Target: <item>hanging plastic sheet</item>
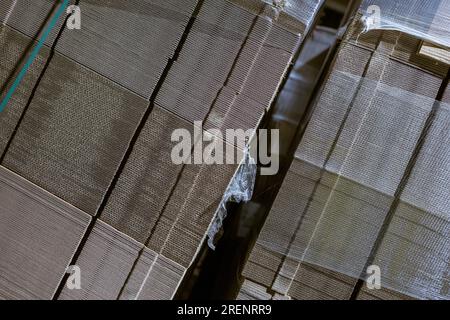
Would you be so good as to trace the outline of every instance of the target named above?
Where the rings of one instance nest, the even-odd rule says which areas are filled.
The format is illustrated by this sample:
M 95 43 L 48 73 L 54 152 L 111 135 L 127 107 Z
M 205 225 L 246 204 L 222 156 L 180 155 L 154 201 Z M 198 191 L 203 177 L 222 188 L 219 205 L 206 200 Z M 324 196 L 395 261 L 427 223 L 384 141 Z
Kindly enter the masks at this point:
M 227 216 L 227 209 L 226 207 L 229 202 L 233 202 L 237 203 L 249 201 L 252 197 L 257 173 L 257 166 L 255 160 L 252 158 L 248 149 L 245 149 L 242 162 L 227 188 L 216 212 L 212 223 L 207 232 L 208 238 L 208 244 L 211 249 L 215 249 L 215 243 L 217 235 L 219 234 L 223 226 L 223 222 Z

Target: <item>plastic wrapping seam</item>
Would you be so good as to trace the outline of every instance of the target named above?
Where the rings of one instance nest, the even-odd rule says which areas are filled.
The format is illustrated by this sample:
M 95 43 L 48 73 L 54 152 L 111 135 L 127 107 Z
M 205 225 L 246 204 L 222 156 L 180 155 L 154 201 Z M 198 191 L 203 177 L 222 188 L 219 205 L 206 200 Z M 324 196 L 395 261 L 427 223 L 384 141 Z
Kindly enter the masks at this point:
M 362 15 L 362 21 L 365 26 L 364 32 L 375 30 L 393 30 L 402 32 L 433 43 L 446 47 L 450 47 L 450 0 L 423 1 L 421 0 L 404 0 L 400 1 L 384 0 L 365 0 L 359 10 Z
M 365 78 L 350 73 L 336 70 L 331 74 L 318 105 L 294 159 L 295 166 L 291 168 L 256 244 L 275 258 L 283 257 L 272 288 L 282 294 L 289 294 L 293 284 L 305 281 L 301 266 L 305 263 L 332 271 L 354 279 L 367 280 L 366 265 L 371 256 L 374 265 L 380 267 L 382 288 L 419 299 L 450 299 L 450 152 L 450 85 L 441 101 L 433 99 L 443 80 L 384 57 L 379 61 L 372 61 Z M 397 82 L 387 84 L 395 68 L 410 80 L 394 78 Z M 339 97 L 334 103 L 325 101 L 329 90 L 333 90 L 332 97 Z M 373 252 L 376 239 L 381 233 L 383 238 L 378 248 Z M 384 226 L 386 216 L 391 213 L 393 218 Z M 412 158 L 416 159 L 410 173 L 408 169 Z M 423 146 L 418 151 L 417 144 L 423 140 Z M 401 193 L 398 188 L 404 183 Z
M 207 232 L 208 242 L 209 247 L 214 250 L 218 235 L 222 228 L 223 222 L 227 216 L 226 204 L 230 202 L 235 202 L 237 203 L 249 201 L 253 194 L 257 171 L 257 166 L 255 161 L 250 154 L 249 148 L 245 148 L 243 158 L 223 197 L 215 214 L 212 222 Z

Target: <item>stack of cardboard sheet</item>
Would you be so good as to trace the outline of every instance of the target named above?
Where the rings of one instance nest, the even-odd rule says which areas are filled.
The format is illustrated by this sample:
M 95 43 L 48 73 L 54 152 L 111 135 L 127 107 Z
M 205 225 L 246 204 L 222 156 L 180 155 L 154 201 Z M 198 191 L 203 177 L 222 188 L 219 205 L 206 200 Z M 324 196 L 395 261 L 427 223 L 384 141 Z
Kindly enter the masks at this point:
M 0 298 L 62 299 L 165 299 L 172 297 L 203 240 L 221 199 L 238 165 L 174 164 L 171 158 L 173 129 L 185 129 L 198 134 L 192 139 L 192 145 L 202 143 L 201 134 L 193 126 L 193 121 L 203 121 L 205 129 L 254 129 L 271 102 L 290 62 L 321 2 L 317 0 L 294 1 L 304 12 L 298 17 L 258 0 L 135 0 L 129 1 L 81 0 L 81 30 L 67 30 L 60 20 L 5 110 L 0 115 L 0 199 L 0 250 Z M 32 2 L 7 0 L 0 3 L 0 77 L 3 96 L 48 22 L 61 5 L 61 1 L 40 0 Z M 62 281 L 68 264 L 78 265 L 81 271 L 81 289 L 70 290 Z
M 450 295 L 450 205 L 448 192 L 450 185 L 450 151 L 449 147 L 450 105 L 449 66 L 438 59 L 421 54 L 423 27 L 428 23 L 429 30 L 443 30 L 450 21 L 449 1 L 438 1 L 423 8 L 423 3 L 411 0 L 407 12 L 389 11 L 393 4 L 383 1 L 373 1 L 363 4 L 360 12 L 365 14 L 368 4 L 378 4 L 386 16 L 409 23 L 416 10 L 426 10 L 429 14 L 422 16 L 429 22 L 418 20 L 416 29 L 410 26 L 409 33 L 382 30 L 387 23 L 366 33 L 360 14 L 355 18 L 343 41 L 314 106 L 313 113 L 297 150 L 291 167 L 243 272 L 245 280 L 238 298 L 252 299 L 283 295 L 287 298 L 300 299 L 407 299 L 448 299 Z M 376 266 L 380 268 L 381 289 L 371 289 L 360 280 L 371 280 Z M 438 37 L 442 46 L 450 39 L 449 29 Z

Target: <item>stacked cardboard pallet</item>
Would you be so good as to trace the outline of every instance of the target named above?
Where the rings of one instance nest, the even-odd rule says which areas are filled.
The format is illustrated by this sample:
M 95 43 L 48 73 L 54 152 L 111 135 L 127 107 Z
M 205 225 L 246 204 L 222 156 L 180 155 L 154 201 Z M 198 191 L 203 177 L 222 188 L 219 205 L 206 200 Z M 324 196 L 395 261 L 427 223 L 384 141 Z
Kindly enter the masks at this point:
M 202 242 L 219 203 L 238 165 L 172 164 L 172 130 L 184 128 L 194 133 L 193 121 L 204 121 L 205 130 L 234 128 L 247 130 L 255 127 L 269 106 L 292 57 L 320 4 L 318 0 L 295 2 L 308 12 L 298 18 L 261 1 L 191 0 L 163 0 L 103 1 L 81 0 L 82 26 L 80 30 L 67 30 L 60 21 L 5 111 L 0 114 L 1 154 L 0 181 L 1 269 L 0 298 L 59 299 L 166 299 L 172 297 Z M 7 1 L 0 3 L 0 55 L 0 75 L 3 96 L 23 63 L 23 58 L 41 34 L 46 21 L 55 14 L 61 3 L 48 0 L 34 1 L 32 9 L 26 1 Z M 64 284 L 65 268 L 72 263 L 81 268 L 81 290 L 70 290 Z M 192 139 L 192 145 L 202 143 L 201 132 Z
M 449 299 L 450 225 L 448 191 L 450 179 L 448 139 L 450 88 L 448 82 L 448 66 L 438 60 L 418 54 L 422 43 L 417 37 L 423 34 L 409 30 L 412 34 L 378 29 L 363 34 L 364 27 L 358 14 L 346 35 L 315 104 L 313 113 L 296 152 L 292 165 L 243 272 L 245 279 L 239 298 L 260 298 L 282 295 L 296 299 L 409 299 Z M 443 30 L 442 19 L 448 24 L 448 2 L 443 1 L 426 8 L 433 18 L 428 23 L 430 30 Z M 381 289 L 370 290 L 360 281 L 366 279 L 368 266 L 377 265 L 381 270 Z M 403 20 L 410 23 L 415 10 L 421 6 L 407 5 L 409 11 L 403 14 Z M 446 36 L 440 38 L 443 45 L 449 38 L 448 29 Z M 399 12 L 393 12 L 398 21 L 402 21 Z M 390 9 L 379 2 L 382 12 Z M 417 29 L 423 30 L 423 23 Z

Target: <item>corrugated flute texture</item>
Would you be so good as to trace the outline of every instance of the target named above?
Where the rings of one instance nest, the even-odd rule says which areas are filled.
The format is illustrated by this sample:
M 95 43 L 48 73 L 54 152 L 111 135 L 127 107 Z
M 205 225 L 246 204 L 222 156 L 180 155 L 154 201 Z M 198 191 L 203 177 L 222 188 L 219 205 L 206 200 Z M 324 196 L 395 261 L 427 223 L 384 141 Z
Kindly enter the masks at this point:
M 35 0 L 32 2 L 25 0 L 3 0 L 0 4 L 0 22 L 18 31 L 31 38 L 36 39 L 43 33 L 48 21 L 54 16 L 60 7 L 62 0 Z M 49 36 L 45 43 L 46 46 L 50 46 L 56 41 L 57 32 L 52 32 Z M 55 29 L 59 31 L 62 26 L 65 19 L 59 19 L 56 24 Z M 76 2 L 72 0 L 68 2 L 72 4 Z
M 69 264 L 72 256 L 90 220 L 88 215 L 57 198 L 49 193 L 3 167 L 0 168 L 0 299 L 51 299 Z
M 111 225 L 142 243 L 145 243 L 154 228 L 160 214 L 177 181 L 178 176 L 182 170 L 182 166 L 172 163 L 171 156 L 171 149 L 173 145 L 171 138 L 172 131 L 176 129 L 185 129 L 194 134 L 192 125 L 159 107 L 155 107 L 145 125 L 120 178 L 102 214 L 102 219 Z
M 82 26 L 81 30 L 73 32 L 66 32 L 57 45 L 58 51 L 117 83 L 146 98 L 150 97 L 162 73 L 167 62 L 172 56 L 198 0 L 126 0 L 118 0 L 114 1 L 104 0 L 85 0 L 80 2 L 80 8 L 83 14 Z
M 417 56 L 419 42 L 412 36 L 398 32 L 374 31 L 363 35 L 356 19 L 340 49 L 315 106 L 314 111 L 295 155 L 294 160 L 244 271 L 245 277 L 279 293 L 297 299 L 348 299 L 352 296 L 362 299 L 449 299 L 448 282 L 450 219 L 448 213 L 448 157 L 446 145 L 448 122 L 448 81 L 443 79 L 449 67 L 435 68 L 436 63 Z M 370 290 L 359 286 L 359 279 L 365 279 L 368 265 L 380 266 L 382 290 Z
M 66 286 L 59 298 L 63 300 L 83 299 L 87 300 L 106 299 L 116 299 L 132 267 L 134 261 L 142 245 L 130 238 L 118 232 L 110 226 L 98 220 L 77 262 L 81 271 L 82 281 L 80 290 L 68 289 Z
M 254 128 L 265 110 L 269 107 L 274 94 L 296 48 L 302 37 L 283 29 L 269 20 L 222 0 L 210 0 L 203 3 L 178 56 L 169 70 L 154 103 L 152 111 L 135 143 L 133 149 L 101 215 L 101 219 L 144 244 L 159 256 L 157 260 L 147 258 L 148 248 L 140 253 L 130 277 L 125 284 L 120 298 L 125 299 L 155 298 L 160 296 L 147 290 L 164 269 L 173 284 L 160 289 L 161 297 L 172 297 L 181 280 L 185 269 L 190 266 L 205 237 L 205 233 L 214 215 L 229 182 L 236 170 L 237 165 L 209 165 L 189 164 L 178 166 L 171 163 L 170 132 L 176 128 L 184 128 L 193 132 L 193 121 L 206 121 L 206 129 Z M 201 143 L 200 137 L 194 136 L 191 144 Z M 155 261 L 167 261 L 160 266 Z M 173 266 L 180 272 L 170 271 Z M 138 276 L 146 272 L 146 277 Z M 243 152 L 235 149 L 235 153 Z
M 201 134 L 213 138 L 223 146 L 228 145 L 214 129 L 255 129 L 272 100 L 298 46 L 321 1 L 301 1 L 309 11 L 299 20 L 285 12 L 259 1 L 193 0 L 169 0 L 97 1 L 81 0 L 82 26 L 80 30 L 65 30 L 61 18 L 5 112 L 0 115 L 1 151 L 4 155 L 1 165 L 17 173 L 16 179 L 28 184 L 34 183 L 49 192 L 52 203 L 61 203 L 59 211 L 31 210 L 38 206 L 32 202 L 16 209 L 14 200 L 7 202 L 6 227 L 4 245 L 6 252 L 0 259 L 1 265 L 8 273 L 8 281 L 0 285 L 0 298 L 78 299 L 171 299 L 202 244 L 225 191 L 240 164 L 208 164 L 214 155 L 207 155 L 201 164 L 174 164 L 171 157 L 173 145 L 170 137 L 175 128 L 197 133 L 189 144 L 202 148 Z M 0 20 L 4 25 L 0 30 L 1 49 L 0 76 L 5 89 L 21 65 L 18 58 L 30 52 L 31 39 L 37 39 L 62 1 L 38 0 L 32 8 L 26 1 L 1 1 Z M 81 267 L 81 289 L 69 289 L 62 280 L 66 267 L 71 263 Z M 29 261 L 20 274 L 13 274 L 17 256 Z M 231 141 L 228 146 L 241 160 L 243 152 Z M 31 230 L 28 238 L 17 232 L 23 225 Z M 196 121 L 205 122 L 205 128 L 193 128 Z M 10 197 L 11 191 L 3 188 L 0 196 Z M 39 188 L 34 185 L 30 192 L 37 196 Z M 75 213 L 81 214 L 82 218 L 71 218 Z M 31 270 L 31 265 L 38 265 L 37 271 Z M 38 235 L 36 227 L 46 232 Z M 11 216 L 20 212 L 16 221 Z M 63 239 L 61 229 L 68 234 Z
M 14 130 L 17 125 L 21 115 L 30 96 L 36 82 L 48 56 L 48 50 L 42 50 L 40 55 L 39 55 L 27 74 L 24 78 L 21 86 L 19 87 L 14 96 L 10 101 L 9 106 L 4 111 L 0 113 L 0 156 L 4 153 L 7 144 L 12 135 Z M 12 84 L 13 80 L 17 74 L 23 59 L 28 58 L 22 56 L 29 46 L 34 45 L 33 41 L 6 26 L 0 26 L 0 81 L 1 85 L 0 94 L 0 99 L 3 99 L 7 88 Z
M 130 278 L 120 298 L 126 300 L 165 300 L 173 298 L 173 296 L 184 274 L 186 269 L 171 260 L 164 257 L 147 248 L 145 248 L 137 263 L 136 267 L 130 276 Z
M 131 138 L 147 105 L 146 101 L 121 88 L 112 82 L 57 54 L 53 58 L 37 90 L 34 98 L 4 159 L 4 165 L 14 171 L 88 213 L 94 216 L 122 159 Z

